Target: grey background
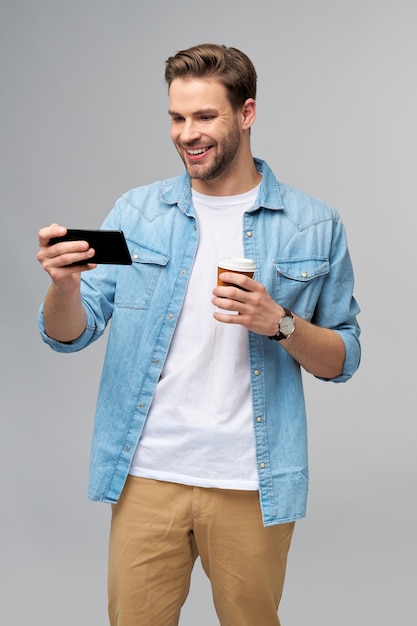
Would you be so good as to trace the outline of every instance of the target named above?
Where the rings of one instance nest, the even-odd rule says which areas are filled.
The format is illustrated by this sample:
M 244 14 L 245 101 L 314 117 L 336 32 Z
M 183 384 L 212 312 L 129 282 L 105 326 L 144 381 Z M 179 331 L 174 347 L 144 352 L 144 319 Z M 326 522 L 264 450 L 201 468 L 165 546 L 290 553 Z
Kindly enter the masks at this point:
M 311 484 L 308 517 L 296 526 L 281 614 L 283 626 L 331 626 L 408 624 L 414 620 L 416 537 L 415 312 L 416 109 L 417 8 L 412 0 L 258 0 L 254 3 L 238 1 L 100 0 L 0 0 L 1 140 L 1 400 L 1 622 L 10 626 L 30 623 L 101 626 L 106 624 L 106 558 L 109 508 L 86 500 L 88 462 L 92 421 L 105 341 L 75 356 L 56 355 L 40 342 L 36 327 L 37 309 L 50 281 L 35 260 L 38 228 L 55 221 L 73 227 L 98 227 L 118 196 L 131 187 L 178 173 L 183 168 L 170 142 L 166 90 L 163 80 L 164 59 L 179 49 L 208 40 L 242 48 L 253 60 L 259 73 L 258 118 L 252 133 L 254 154 L 267 159 L 279 178 L 329 202 L 339 210 L 346 225 L 356 273 L 356 295 L 362 308 L 363 364 L 348 385 L 325 384 L 306 376 L 309 417 Z M 216 625 L 207 581 L 197 565 L 181 626 Z

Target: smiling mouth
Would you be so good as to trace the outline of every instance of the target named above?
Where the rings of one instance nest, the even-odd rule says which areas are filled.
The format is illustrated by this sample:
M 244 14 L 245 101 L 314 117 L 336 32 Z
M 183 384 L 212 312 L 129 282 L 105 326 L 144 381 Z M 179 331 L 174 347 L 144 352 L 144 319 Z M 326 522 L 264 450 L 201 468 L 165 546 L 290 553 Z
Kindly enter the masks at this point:
M 197 149 L 186 149 L 187 155 L 191 157 L 200 157 L 210 150 L 212 146 L 208 146 L 210 147 L 205 147 Z

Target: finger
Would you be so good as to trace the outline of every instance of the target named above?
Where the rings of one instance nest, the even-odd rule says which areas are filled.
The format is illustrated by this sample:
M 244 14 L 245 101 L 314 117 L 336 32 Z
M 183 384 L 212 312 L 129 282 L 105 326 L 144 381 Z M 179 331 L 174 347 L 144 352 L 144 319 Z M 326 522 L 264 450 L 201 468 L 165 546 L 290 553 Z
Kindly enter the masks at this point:
M 57 237 L 65 235 L 67 231 L 67 228 L 54 223 L 47 227 L 42 228 L 38 233 L 39 245 L 42 246 L 46 246 L 49 244 L 49 240 L 53 237 Z
M 56 278 L 60 278 L 72 274 L 76 274 L 91 270 L 96 268 L 98 264 L 92 263 L 84 263 L 82 264 L 73 264 L 50 268 L 49 269 L 45 268 L 51 276 L 52 279 Z
M 41 247 L 37 255 L 38 261 L 43 265 L 44 269 L 49 270 L 53 268 L 61 268 L 70 266 L 75 267 L 73 264 L 78 263 L 88 263 L 90 259 L 94 256 L 95 252 L 93 248 L 89 248 L 89 242 L 81 241 L 69 242 L 61 242 L 53 245 Z
M 213 297 L 212 300 L 213 305 L 219 309 L 227 311 L 231 311 L 239 313 L 243 311 L 244 307 L 244 303 L 238 300 L 224 297 Z
M 227 324 L 236 324 L 245 325 L 245 320 L 241 314 L 237 313 L 234 314 L 230 312 L 228 313 L 222 313 L 216 310 L 213 314 L 214 319 L 220 322 Z
M 214 296 L 220 298 L 233 300 L 241 302 L 245 302 L 247 299 L 247 295 L 248 291 L 236 285 L 225 286 L 215 287 L 212 292 Z
M 235 272 L 222 272 L 219 276 L 220 283 L 223 283 L 223 286 L 228 285 L 232 285 L 244 290 L 248 291 L 255 287 L 256 283 L 253 279 L 243 274 Z
M 46 270 L 53 282 L 57 284 L 62 281 L 66 281 L 71 277 L 79 277 L 80 274 L 86 271 L 89 271 L 97 267 L 97 264 L 90 263 L 81 265 L 53 266 L 49 267 L 44 264 L 44 269 Z
M 61 267 L 72 266 L 76 267 L 84 265 L 94 256 L 95 252 L 94 248 L 90 248 L 88 242 L 82 241 L 76 241 L 78 242 L 68 242 L 56 244 L 50 248 L 56 248 L 56 249 L 51 257 L 55 264 Z M 68 247 L 68 243 L 72 244 Z

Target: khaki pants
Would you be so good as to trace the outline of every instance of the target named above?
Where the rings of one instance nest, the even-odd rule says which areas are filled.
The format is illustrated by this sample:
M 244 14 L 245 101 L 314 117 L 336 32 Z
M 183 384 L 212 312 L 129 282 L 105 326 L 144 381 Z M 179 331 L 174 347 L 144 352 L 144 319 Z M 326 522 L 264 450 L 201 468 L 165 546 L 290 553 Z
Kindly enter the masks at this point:
M 245 491 L 199 488 L 129 476 L 119 502 L 112 506 L 112 518 L 109 553 L 109 614 L 111 626 L 176 626 L 179 622 L 180 611 L 189 591 L 191 573 L 196 556 L 200 556 L 203 567 L 211 582 L 215 607 L 221 626 L 280 626 L 277 612 L 284 581 L 287 556 L 295 523 L 283 524 L 265 528 L 262 523 L 258 493 L 254 491 Z

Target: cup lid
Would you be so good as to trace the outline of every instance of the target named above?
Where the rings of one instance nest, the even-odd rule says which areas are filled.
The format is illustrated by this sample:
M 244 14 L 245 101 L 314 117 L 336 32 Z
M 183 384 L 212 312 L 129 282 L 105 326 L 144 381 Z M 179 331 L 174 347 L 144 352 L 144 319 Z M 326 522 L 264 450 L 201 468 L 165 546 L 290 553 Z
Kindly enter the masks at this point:
M 256 268 L 253 260 L 248 258 L 238 257 L 221 257 L 218 262 L 218 266 L 225 270 L 236 271 L 248 272 L 255 271 Z

